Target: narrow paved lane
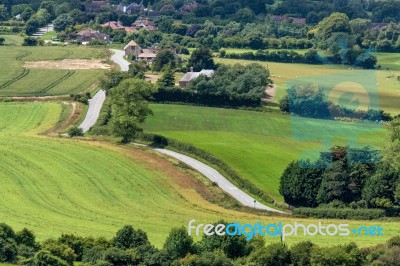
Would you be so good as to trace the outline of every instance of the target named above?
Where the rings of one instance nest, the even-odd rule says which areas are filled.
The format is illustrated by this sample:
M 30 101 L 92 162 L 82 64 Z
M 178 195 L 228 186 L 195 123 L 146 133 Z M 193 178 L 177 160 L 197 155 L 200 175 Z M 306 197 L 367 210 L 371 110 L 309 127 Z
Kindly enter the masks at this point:
M 129 67 L 130 63 L 126 60 L 124 58 L 125 53 L 123 50 L 111 49 L 109 49 L 115 53 L 111 56 L 111 60 L 120 66 L 121 70 L 125 72 L 129 70 Z
M 106 94 L 104 90 L 99 90 L 94 96 L 93 98 L 89 100 L 89 107 L 88 111 L 84 120 L 79 127 L 80 128 L 82 129 L 85 134 L 96 122 L 99 116 L 102 107 L 106 97 Z
M 155 148 L 154 150 L 169 156 L 175 158 L 184 163 L 201 173 L 212 181 L 217 183 L 220 188 L 229 194 L 245 206 L 249 207 L 278 213 L 285 214 L 285 212 L 269 207 L 259 202 L 255 202 L 253 198 L 238 188 L 229 181 L 216 170 L 209 166 L 197 160 L 185 155 L 172 151 L 164 149 Z
M 85 134 L 96 122 L 99 116 L 101 109 L 106 97 L 106 94 L 104 90 L 99 90 L 101 91 L 97 92 L 91 100 L 89 100 L 89 108 L 85 118 L 81 125 L 78 127 L 82 129 Z M 128 71 L 129 69 L 129 62 L 124 59 L 124 51 L 120 50 L 113 49 L 111 50 L 115 53 L 114 54 L 111 58 L 114 62 L 120 66 L 122 72 L 123 71 Z

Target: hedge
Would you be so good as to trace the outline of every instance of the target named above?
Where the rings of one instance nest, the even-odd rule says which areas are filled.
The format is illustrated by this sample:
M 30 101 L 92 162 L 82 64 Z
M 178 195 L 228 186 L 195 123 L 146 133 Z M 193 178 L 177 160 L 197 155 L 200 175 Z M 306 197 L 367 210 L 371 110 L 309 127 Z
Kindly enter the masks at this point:
M 293 210 L 293 216 L 300 218 L 318 218 L 341 219 L 350 219 L 369 220 L 381 218 L 386 216 L 386 211 L 382 209 L 362 209 L 340 208 L 297 208 Z
M 153 95 L 153 99 L 150 99 L 154 102 L 161 103 L 188 103 L 201 106 L 220 107 L 231 107 L 235 108 L 240 107 L 251 107 L 256 108 L 261 106 L 261 101 L 260 97 L 252 97 L 248 96 L 232 95 L 202 94 L 191 91 L 185 90 L 178 88 L 172 87 L 174 88 L 161 88 Z

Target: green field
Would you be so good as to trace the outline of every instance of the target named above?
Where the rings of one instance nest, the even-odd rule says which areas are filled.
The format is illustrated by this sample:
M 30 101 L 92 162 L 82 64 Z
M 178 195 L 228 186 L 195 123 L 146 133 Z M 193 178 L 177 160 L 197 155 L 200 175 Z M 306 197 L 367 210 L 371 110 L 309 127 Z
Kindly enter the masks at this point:
M 202 223 L 214 222 L 223 218 L 228 221 L 251 222 L 255 221 L 293 223 L 297 221 L 305 224 L 319 222 L 313 220 L 260 216 L 225 209 L 206 201 L 202 195 L 210 195 L 202 180 L 198 181 L 189 173 L 176 167 L 176 163 L 164 160 L 157 156 L 139 149 L 131 149 L 100 142 L 53 138 L 37 135 L 57 123 L 63 104 L 53 103 L 28 103 L 1 103 L 0 108 L 0 184 L 0 221 L 10 224 L 17 230 L 27 227 L 34 231 L 40 241 L 50 237 L 57 237 L 62 233 L 111 237 L 125 224 L 131 224 L 135 227 L 144 229 L 153 243 L 160 247 L 172 227 L 187 226 L 188 221 L 193 218 Z M 378 238 L 365 237 L 347 238 L 306 237 L 302 236 L 288 238 L 289 244 L 307 239 L 323 246 L 354 241 L 362 246 L 381 243 L 398 234 L 399 223 L 392 223 L 379 221 L 350 221 L 350 226 L 371 225 L 380 224 L 384 229 L 384 237 Z M 326 223 L 347 223 L 348 221 L 330 220 Z M 268 238 L 267 243 L 280 240 Z
M 375 71 L 369 70 L 349 70 L 348 68 L 344 68 L 340 66 L 330 65 L 319 65 L 297 64 L 278 63 L 272 62 L 263 62 L 243 60 L 227 59 L 216 59 L 217 63 L 233 64 L 238 63 L 245 65 L 251 63 L 259 63 L 268 68 L 269 68 L 271 74 L 271 78 L 278 87 L 277 99 L 279 99 L 286 94 L 285 93 L 286 86 L 288 81 L 299 78 L 325 76 L 323 75 L 337 74 L 341 72 L 352 71 L 363 71 L 362 74 L 369 75 L 376 75 L 377 79 L 378 91 L 380 102 L 380 108 L 392 114 L 400 114 L 400 106 L 399 102 L 400 98 L 400 81 L 397 80 L 397 76 L 400 76 L 400 70 L 379 70 Z
M 0 59 L 4 67 L 0 73 L 0 96 L 33 96 L 56 95 L 67 95 L 73 93 L 78 93 L 88 88 L 89 86 L 98 81 L 104 70 L 97 69 L 85 70 L 66 70 L 32 69 L 25 69 L 23 66 L 25 61 L 55 60 L 68 59 L 85 59 L 98 58 L 103 55 L 103 50 L 83 47 L 32 47 L 10 46 L 0 47 Z
M 312 159 L 319 151 L 330 148 L 322 145 L 322 136 L 332 140 L 336 144 L 348 145 L 347 137 L 353 134 L 360 138 L 353 140 L 360 145 L 367 144 L 377 148 L 381 147 L 385 141 L 385 131 L 380 125 L 370 124 L 366 125 L 360 124 L 350 124 L 320 120 L 299 118 L 290 120 L 290 116 L 277 113 L 266 113 L 236 110 L 176 105 L 151 105 L 155 115 L 148 119 L 145 125 L 146 131 L 159 134 L 191 144 L 210 152 L 230 165 L 240 174 L 277 199 L 283 200 L 278 191 L 280 177 L 287 165 L 293 160 L 298 159 L 300 155 L 310 151 L 315 152 L 305 156 Z

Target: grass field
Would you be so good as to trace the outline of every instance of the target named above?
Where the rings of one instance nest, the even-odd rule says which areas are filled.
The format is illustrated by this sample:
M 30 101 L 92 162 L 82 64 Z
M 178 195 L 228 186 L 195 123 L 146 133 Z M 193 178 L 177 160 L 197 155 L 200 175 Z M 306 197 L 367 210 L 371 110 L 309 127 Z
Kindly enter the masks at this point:
M 62 107 L 57 103 L 31 103 L 27 104 L 15 103 L 1 103 L 0 108 L 0 175 L 0 221 L 7 223 L 19 230 L 25 227 L 32 229 L 41 241 L 49 237 L 57 237 L 62 233 L 111 237 L 123 225 L 130 224 L 147 232 L 151 241 L 160 247 L 171 227 L 187 226 L 188 221 L 193 218 L 202 223 L 214 222 L 223 218 L 228 221 L 253 222 L 260 220 L 266 223 L 281 221 L 287 223 L 301 222 L 306 224 L 319 222 L 315 220 L 284 218 L 263 216 L 224 209 L 205 200 L 201 195 L 210 195 L 206 187 L 195 179 L 188 173 L 175 167 L 175 163 L 166 161 L 148 152 L 99 142 L 52 138 L 36 135 L 55 124 L 59 118 Z M 380 224 L 384 229 L 384 237 L 379 238 L 363 237 L 344 238 L 334 237 L 288 237 L 288 244 L 307 239 L 324 246 L 353 241 L 363 246 L 384 242 L 389 238 L 398 234 L 399 223 L 393 223 L 378 221 L 350 221 L 350 226 L 371 225 Z M 330 220 L 326 223 L 346 223 L 347 221 Z M 276 237 L 266 242 L 279 241 Z
M 351 71 L 355 71 L 364 75 L 375 75 L 377 79 L 378 92 L 380 101 L 380 108 L 393 114 L 400 114 L 400 106 L 399 102 L 400 98 L 400 81 L 397 80 L 397 76 L 400 76 L 400 70 L 399 68 L 388 71 L 389 70 L 379 70 L 375 71 L 369 70 L 349 70 L 348 68 L 344 68 L 340 66 L 330 65 L 319 65 L 297 64 L 278 63 L 272 62 L 263 62 L 242 60 L 226 59 L 216 59 L 216 63 L 221 63 L 230 64 L 239 63 L 244 65 L 255 62 L 269 68 L 271 74 L 271 78 L 278 87 L 277 99 L 279 99 L 285 95 L 286 86 L 288 81 L 299 78 L 312 77 L 324 77 L 324 75 L 338 74 L 342 72 Z M 394 65 L 394 58 L 384 59 L 381 54 L 382 61 Z
M 0 48 L 0 60 L 6 67 L 0 71 L 0 96 L 33 96 L 56 95 L 64 95 L 81 92 L 97 81 L 103 72 L 103 70 L 67 70 L 27 69 L 23 68 L 24 61 L 54 60 L 69 59 L 85 59 L 98 58 L 103 55 L 103 51 L 99 49 L 88 48 L 84 47 L 36 47 L 5 46 Z
M 367 144 L 377 148 L 381 147 L 385 141 L 385 131 L 380 125 L 346 124 L 337 122 L 298 118 L 290 119 L 290 116 L 277 113 L 266 113 L 246 111 L 189 106 L 167 105 L 151 105 L 155 115 L 148 119 L 145 125 L 146 131 L 156 133 L 188 143 L 210 152 L 227 163 L 236 170 L 245 178 L 250 180 L 259 187 L 279 200 L 283 200 L 278 191 L 280 177 L 287 165 L 293 160 L 298 159 L 300 155 L 310 151 L 315 151 L 305 156 L 312 158 L 322 149 L 329 149 L 323 147 L 322 141 L 332 139 L 333 143 L 346 145 L 349 136 L 356 136 L 355 142 L 362 145 Z

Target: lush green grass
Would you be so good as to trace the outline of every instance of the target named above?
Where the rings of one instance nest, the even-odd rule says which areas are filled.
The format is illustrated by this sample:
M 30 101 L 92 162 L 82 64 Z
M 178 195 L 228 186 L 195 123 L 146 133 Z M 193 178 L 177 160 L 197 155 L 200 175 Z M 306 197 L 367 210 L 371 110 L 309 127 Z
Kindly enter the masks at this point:
M 3 35 L 5 36 L 1 36 L 5 38 L 5 45 L 21 45 L 23 41 L 23 38 L 21 36 L 17 35 Z
M 7 66 L 0 73 L 0 96 L 31 96 L 54 95 L 64 95 L 72 93 L 77 93 L 84 90 L 97 81 L 104 70 L 77 70 L 73 71 L 67 70 L 37 69 L 30 69 L 24 70 L 23 66 L 25 61 L 51 60 L 72 59 L 81 59 L 100 58 L 103 54 L 103 50 L 83 47 L 28 47 L 6 46 L 0 48 L 0 59 L 3 64 Z
M 57 33 L 54 31 L 51 31 L 47 32 L 42 36 L 41 37 L 42 40 L 50 40 L 54 37 L 57 37 Z
M 226 162 L 235 169 L 243 176 L 276 198 L 282 200 L 278 191 L 280 177 L 283 171 L 291 161 L 303 157 L 304 153 L 309 153 L 306 157 L 315 157 L 321 149 L 328 149 L 330 145 L 323 147 L 322 141 L 331 140 L 338 144 L 347 145 L 347 138 L 353 134 L 356 138 L 350 143 L 367 144 L 380 148 L 385 140 L 385 131 L 380 125 L 350 124 L 328 121 L 298 118 L 291 119 L 290 116 L 277 113 L 268 113 L 212 108 L 170 105 L 151 105 L 155 115 L 149 118 L 145 126 L 146 131 L 161 134 L 185 142 L 190 143 L 210 152 Z M 315 151 L 309 154 L 310 150 Z
M 160 247 L 172 227 L 185 226 L 193 218 L 202 223 L 214 222 L 223 218 L 228 221 L 253 222 L 260 220 L 265 223 L 278 222 L 288 223 L 301 222 L 306 224 L 319 222 L 315 220 L 258 216 L 224 209 L 205 200 L 199 193 L 210 195 L 202 183 L 195 181 L 192 176 L 175 168 L 174 164 L 161 159 L 150 153 L 99 142 L 52 138 L 36 135 L 50 127 L 58 121 L 62 107 L 58 103 L 31 103 L 27 104 L 15 103 L 1 103 L 0 108 L 0 175 L 0 221 L 7 223 L 19 230 L 25 227 L 32 229 L 41 241 L 49 237 L 57 237 L 62 233 L 111 237 L 122 225 L 129 224 L 147 231 L 151 241 Z M 351 226 L 380 224 L 384 229 L 384 237 L 380 238 L 363 237 L 349 238 L 306 237 L 302 236 L 288 238 L 289 244 L 308 239 L 323 246 L 353 241 L 361 245 L 370 245 L 384 242 L 390 237 L 398 234 L 399 223 L 350 221 Z M 224 128 L 241 131 L 239 126 L 226 124 Z M 325 223 L 347 223 L 348 221 L 329 220 Z M 268 238 L 266 242 L 279 241 L 279 238 Z M 175 108 L 171 106 L 158 106 L 166 109 Z M 194 129 L 201 125 L 190 125 Z M 262 131 L 261 127 L 253 130 Z
M 388 68 L 392 70 L 400 70 L 400 53 L 378 53 L 374 54 L 376 55 L 378 60 L 378 64 L 382 66 L 384 68 Z
M 400 113 L 400 107 L 399 103 L 400 97 L 400 83 L 397 79 L 397 76 L 400 76 L 400 70 L 394 70 L 390 71 L 386 70 L 380 70 L 376 71 L 372 70 L 350 70 L 341 66 L 329 65 L 290 64 L 285 63 L 263 62 L 243 60 L 225 59 L 216 59 L 216 63 L 221 63 L 230 64 L 239 63 L 244 65 L 255 62 L 263 65 L 269 69 L 271 74 L 271 78 L 278 87 L 277 99 L 279 99 L 285 95 L 285 90 L 288 82 L 293 79 L 311 77 L 316 77 L 321 76 L 322 78 L 326 75 L 337 74 L 342 72 L 345 73 L 349 71 L 355 71 L 367 75 L 376 75 L 377 78 L 378 92 L 380 100 L 380 107 L 386 111 L 395 114 Z

